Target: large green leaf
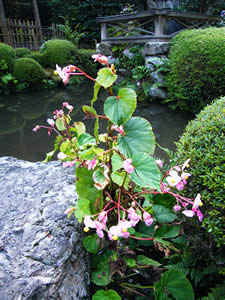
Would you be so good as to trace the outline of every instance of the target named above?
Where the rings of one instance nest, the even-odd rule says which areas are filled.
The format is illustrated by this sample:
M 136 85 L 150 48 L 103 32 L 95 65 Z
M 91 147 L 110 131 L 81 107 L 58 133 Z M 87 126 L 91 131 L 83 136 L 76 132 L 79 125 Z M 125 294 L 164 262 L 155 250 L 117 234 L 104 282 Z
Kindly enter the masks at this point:
M 99 286 L 104 286 L 110 283 L 111 279 L 110 278 L 110 273 L 109 264 L 104 261 L 102 261 L 98 266 L 97 270 L 93 272 L 92 273 L 92 280 L 94 283 L 95 284 Z
M 162 294 L 167 295 L 168 295 L 168 291 L 176 300 L 194 300 L 194 293 L 191 284 L 183 272 L 176 270 L 169 270 L 163 274 L 160 281 L 155 283 L 154 285 L 155 293 L 155 298 L 156 300 L 165 299 Z
M 124 89 L 120 89 L 117 97 L 113 96 L 108 97 L 105 102 L 104 105 L 104 111 L 106 116 L 115 124 L 120 126 L 130 119 L 132 115 L 136 108 L 137 97 L 135 91 L 129 88 L 122 88 Z
M 103 68 L 99 70 L 98 75 L 96 79 L 97 84 L 98 84 L 104 87 L 105 89 L 110 87 L 114 83 L 117 78 L 117 75 L 113 74 L 113 73 L 110 68 Z M 93 104 L 93 99 L 92 102 Z
M 112 164 L 112 168 L 113 172 L 114 172 L 122 168 L 123 164 L 123 160 L 119 154 L 115 153 L 114 153 L 112 157 L 112 161 L 111 159 Z
M 136 153 L 132 158 L 132 164 L 135 168 L 133 172 L 130 175 L 131 179 L 138 185 L 144 187 L 148 187 L 160 190 L 160 172 L 154 159 L 146 153 Z
M 90 236 L 92 235 L 85 237 L 84 241 L 83 239 L 83 244 L 86 250 L 90 253 L 96 254 L 98 252 L 99 246 L 98 240 L 99 238 L 96 233 L 94 236 Z
M 78 141 L 79 146 L 85 146 L 96 145 L 96 141 L 94 137 L 93 137 L 89 134 L 85 132 L 86 133 L 83 133 L 79 136 Z
M 118 185 L 118 186 L 122 186 L 123 182 L 124 184 L 125 189 L 128 189 L 129 183 L 129 177 L 128 177 L 126 172 L 124 171 L 121 172 L 121 173 L 118 171 L 116 171 L 112 173 L 111 176 L 112 181 Z M 126 175 L 126 179 L 125 177 Z
M 92 108 L 94 103 L 97 99 L 98 93 L 101 86 L 101 85 L 96 82 L 95 81 L 94 89 L 94 93 L 93 97 L 91 101 L 91 106 Z
M 161 265 L 160 263 L 154 260 L 143 255 L 138 255 L 137 259 L 137 263 L 143 265 L 159 266 Z
M 177 218 L 176 214 L 173 213 L 171 209 L 165 207 L 160 205 L 153 205 L 152 213 L 156 220 L 162 223 L 167 223 L 172 222 Z
M 181 224 L 173 225 L 164 224 L 158 228 L 157 229 L 154 235 L 154 237 L 161 238 L 173 238 L 177 236 L 180 232 L 181 228 Z
M 113 290 L 105 290 L 107 291 L 101 290 L 99 290 L 93 295 L 92 300 L 121 300 L 121 297 Z
M 91 214 L 97 213 L 95 208 L 97 202 L 98 203 L 101 198 L 101 191 L 97 190 L 94 185 L 94 182 L 92 177 L 93 175 L 93 171 L 88 169 L 84 167 L 77 167 L 76 170 L 76 191 L 80 200 L 81 199 L 84 201 L 88 200 L 90 204 L 89 203 Z
M 86 215 L 90 215 L 92 214 L 90 208 L 90 201 L 88 199 L 82 198 L 80 198 L 77 200 L 76 207 L 75 215 L 79 223 L 81 223 L 83 219 Z
M 120 152 L 128 158 L 130 158 L 136 153 L 141 152 L 145 152 L 149 154 L 153 154 L 155 147 L 155 139 L 154 135 L 152 131 L 152 128 L 149 122 L 143 118 L 137 117 L 133 117 L 125 123 L 123 127 L 125 134 L 126 135 L 120 135 L 118 139 L 118 145 Z

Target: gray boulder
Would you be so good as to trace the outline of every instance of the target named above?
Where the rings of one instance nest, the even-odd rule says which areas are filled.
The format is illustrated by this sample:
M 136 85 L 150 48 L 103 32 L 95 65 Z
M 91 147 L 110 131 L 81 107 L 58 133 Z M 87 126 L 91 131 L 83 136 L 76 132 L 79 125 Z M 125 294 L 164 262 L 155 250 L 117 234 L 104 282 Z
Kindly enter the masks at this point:
M 166 94 L 164 90 L 156 85 L 154 83 L 149 92 L 149 95 L 152 99 L 157 100 L 162 100 L 166 98 Z
M 96 53 L 101 54 L 107 56 L 111 56 L 112 54 L 112 46 L 108 43 L 99 43 L 97 44 L 96 45 Z
M 163 86 L 164 82 L 164 77 L 161 73 L 157 72 L 152 72 L 150 75 L 153 82 L 155 83 L 162 84 Z
M 156 55 L 160 55 L 167 54 L 169 50 L 170 43 L 166 42 L 146 42 L 144 49 L 144 52 L 146 56 L 149 55 L 151 56 Z
M 74 169 L 64 169 L 58 161 L 47 163 L 33 163 L 19 160 L 9 157 L 1 157 L 0 162 L 0 246 L 0 300 L 70 300 L 89 299 L 89 270 L 88 259 L 82 245 L 82 229 L 74 218 L 69 220 L 64 213 L 65 209 L 75 204 L 76 198 Z

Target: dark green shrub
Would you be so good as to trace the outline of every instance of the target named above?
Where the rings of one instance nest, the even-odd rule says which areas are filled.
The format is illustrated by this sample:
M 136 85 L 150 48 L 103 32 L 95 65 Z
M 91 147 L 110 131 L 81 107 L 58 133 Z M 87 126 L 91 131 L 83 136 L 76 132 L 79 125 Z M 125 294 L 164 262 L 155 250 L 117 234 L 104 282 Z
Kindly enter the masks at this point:
M 11 71 L 12 71 L 14 62 L 16 55 L 16 53 L 14 49 L 10 46 L 6 44 L 2 43 L 0 43 L 0 59 L 1 63 L 2 61 L 6 62 L 8 70 Z
M 78 53 L 74 56 L 74 61 L 72 64 L 77 66 L 88 74 L 94 77 L 94 79 L 97 75 L 97 71 L 98 63 L 93 63 L 92 55 L 96 53 L 96 51 L 94 50 L 79 49 Z
M 21 82 L 26 82 L 32 84 L 34 84 L 40 82 L 45 78 L 46 78 L 46 75 L 44 70 L 39 63 L 34 60 L 30 58 L 25 58 L 20 58 L 15 61 L 13 74 L 18 81 Z
M 225 28 L 207 28 L 209 29 L 186 30 L 177 35 L 172 41 L 169 58 L 170 62 L 171 70 L 166 79 L 166 84 L 168 88 L 169 98 L 167 101 L 172 103 L 171 107 L 196 113 L 200 111 L 205 105 L 210 104 L 212 100 L 221 96 L 225 95 Z
M 78 51 L 74 44 L 72 42 L 65 40 L 59 40 L 55 39 L 57 40 L 50 40 L 44 43 L 42 47 L 41 48 L 40 53 L 45 56 L 44 57 L 46 63 L 45 67 L 49 67 L 54 69 L 56 64 L 60 66 L 65 66 L 70 64 L 74 64 L 74 58 Z
M 191 169 L 190 171 L 193 175 L 190 183 L 185 190 L 185 194 L 190 198 L 195 197 L 196 193 L 201 193 L 204 206 L 201 208 L 204 212 L 204 217 L 203 224 L 209 233 L 211 233 L 218 245 L 223 244 L 225 240 L 225 164 L 225 97 L 224 97 L 207 106 L 197 115 L 196 119 L 190 122 L 187 126 L 177 145 L 177 160 L 181 162 L 189 158 L 191 159 Z
M 26 56 L 31 54 L 32 53 L 30 49 L 26 48 L 17 48 L 16 50 L 15 48 L 16 54 L 16 56 L 17 58 L 26 57 Z
M 38 62 L 42 67 L 47 67 L 48 63 L 47 59 L 46 61 L 46 56 L 42 53 L 41 53 L 38 51 L 31 51 L 33 52 L 25 57 L 27 57 L 31 58 Z

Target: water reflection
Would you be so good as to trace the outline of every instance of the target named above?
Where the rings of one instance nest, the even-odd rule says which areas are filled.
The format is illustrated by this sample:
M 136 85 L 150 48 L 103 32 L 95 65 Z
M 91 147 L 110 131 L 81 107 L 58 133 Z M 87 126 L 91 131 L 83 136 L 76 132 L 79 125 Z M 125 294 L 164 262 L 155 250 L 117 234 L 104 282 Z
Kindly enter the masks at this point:
M 32 132 L 32 128 L 37 124 L 42 125 L 46 124 L 46 118 L 52 118 L 52 112 L 56 109 L 61 109 L 62 102 L 66 101 L 75 107 L 72 116 L 73 121 L 79 121 L 83 119 L 84 115 L 82 108 L 83 105 L 89 105 L 92 98 L 93 88 L 92 83 L 86 82 L 78 86 L 32 92 L 19 95 L 9 96 L 0 96 L 0 156 L 11 156 L 30 161 L 42 161 L 45 157 L 45 153 L 52 150 L 55 135 L 49 137 L 46 130 L 41 129 L 36 133 Z M 143 117 L 151 122 L 157 142 L 164 147 L 175 150 L 174 142 L 177 141 L 187 123 L 192 117 L 191 115 L 179 112 L 174 112 L 170 110 L 164 105 L 153 103 L 147 104 L 139 104 L 134 115 Z M 102 114 L 104 101 L 107 96 L 106 92 L 102 90 L 99 98 L 94 106 L 98 113 Z M 93 120 L 86 120 L 85 122 L 88 132 L 92 133 L 94 124 Z M 100 124 L 100 132 L 104 132 L 105 128 L 104 119 Z M 156 155 L 164 159 L 162 152 L 157 150 Z

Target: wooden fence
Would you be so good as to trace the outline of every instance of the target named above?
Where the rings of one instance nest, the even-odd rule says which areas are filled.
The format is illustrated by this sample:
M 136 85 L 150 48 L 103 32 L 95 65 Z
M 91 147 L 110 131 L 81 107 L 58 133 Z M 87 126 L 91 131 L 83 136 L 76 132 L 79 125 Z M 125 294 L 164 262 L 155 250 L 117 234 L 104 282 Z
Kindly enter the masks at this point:
M 179 32 L 185 29 L 200 28 L 215 25 L 223 19 L 219 16 L 211 16 L 194 13 L 186 13 L 169 9 L 152 9 L 150 10 L 136 13 L 103 17 L 98 17 L 97 20 L 101 26 L 101 42 L 106 42 L 114 44 L 121 43 L 143 43 L 147 41 L 158 42 L 165 42 L 169 41 Z
M 45 27 L 39 26 L 33 21 L 26 20 L 21 21 L 21 20 L 6 19 L 5 23 L 0 22 L 0 42 L 8 44 L 14 48 L 26 47 L 32 50 L 39 50 L 41 45 L 46 41 L 50 39 L 63 39 L 64 35 L 63 31 L 59 29 L 57 25 L 54 24 L 50 27 Z

